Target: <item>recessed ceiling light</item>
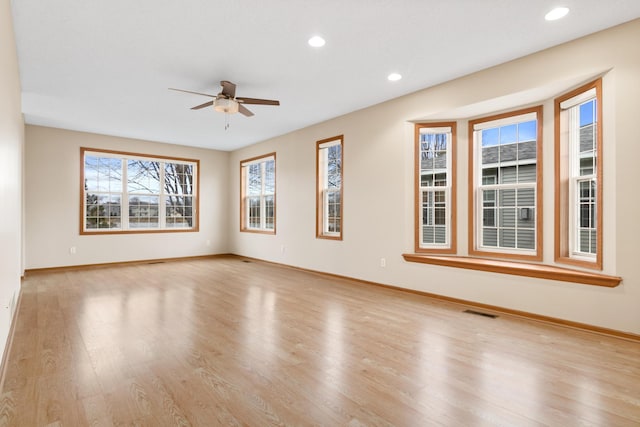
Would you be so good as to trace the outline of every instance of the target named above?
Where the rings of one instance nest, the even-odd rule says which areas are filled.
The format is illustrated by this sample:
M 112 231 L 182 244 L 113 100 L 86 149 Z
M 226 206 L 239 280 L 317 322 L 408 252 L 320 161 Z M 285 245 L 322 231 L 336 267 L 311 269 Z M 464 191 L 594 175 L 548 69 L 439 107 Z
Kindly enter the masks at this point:
M 392 73 L 388 75 L 387 79 L 390 81 L 397 81 L 403 78 L 402 77 L 400 74 L 396 73 Z
M 326 42 L 325 41 L 322 37 L 318 36 L 313 36 L 308 40 L 308 44 L 313 47 L 320 47 L 324 46 Z
M 545 15 L 545 20 L 550 21 L 552 21 L 557 20 L 562 18 L 568 14 L 569 10 L 567 7 L 557 7 L 552 10 Z

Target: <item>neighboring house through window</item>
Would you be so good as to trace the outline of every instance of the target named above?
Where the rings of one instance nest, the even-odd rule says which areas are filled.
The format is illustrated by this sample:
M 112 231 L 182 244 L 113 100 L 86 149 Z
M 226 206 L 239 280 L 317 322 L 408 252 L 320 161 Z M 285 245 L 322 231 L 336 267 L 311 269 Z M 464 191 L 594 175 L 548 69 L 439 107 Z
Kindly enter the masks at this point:
M 469 121 L 470 147 L 470 192 L 469 203 L 471 214 L 469 218 L 470 244 L 469 253 L 474 255 L 493 256 L 541 260 L 542 218 L 541 199 L 541 132 L 542 106 Z
M 317 202 L 316 217 L 316 237 L 321 238 L 342 240 L 343 223 L 343 135 L 335 137 L 317 141 L 316 146 L 317 193 L 316 198 Z
M 602 149 L 601 80 L 599 79 L 555 99 L 556 154 L 556 261 L 594 268 L 602 269 Z
M 456 248 L 455 207 L 455 145 L 456 123 L 452 122 L 441 123 L 415 124 L 415 155 L 416 161 L 415 168 L 416 196 L 416 228 L 415 239 L 417 252 L 432 252 L 455 253 Z
M 267 155 L 241 161 L 241 231 L 246 231 L 259 232 L 275 234 L 275 152 Z
M 197 231 L 198 227 L 197 197 L 199 160 L 178 159 L 113 151 L 96 150 L 87 148 L 81 148 L 82 167 L 81 172 L 81 234 L 149 232 L 156 231 Z

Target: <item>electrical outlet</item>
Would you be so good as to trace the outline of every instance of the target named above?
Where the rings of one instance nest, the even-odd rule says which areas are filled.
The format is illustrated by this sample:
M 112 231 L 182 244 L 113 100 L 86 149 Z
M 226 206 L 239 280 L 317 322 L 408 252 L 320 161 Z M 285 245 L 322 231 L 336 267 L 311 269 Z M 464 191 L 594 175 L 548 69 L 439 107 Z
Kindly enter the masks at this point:
M 77 247 L 73 246 L 69 248 L 69 254 L 73 255 L 76 254 L 76 248 Z
M 381 258 L 380 261 L 380 267 L 384 268 L 385 266 L 386 268 L 386 260 L 385 258 Z
M 206 245 L 207 247 L 211 246 L 211 242 L 208 238 L 206 241 Z

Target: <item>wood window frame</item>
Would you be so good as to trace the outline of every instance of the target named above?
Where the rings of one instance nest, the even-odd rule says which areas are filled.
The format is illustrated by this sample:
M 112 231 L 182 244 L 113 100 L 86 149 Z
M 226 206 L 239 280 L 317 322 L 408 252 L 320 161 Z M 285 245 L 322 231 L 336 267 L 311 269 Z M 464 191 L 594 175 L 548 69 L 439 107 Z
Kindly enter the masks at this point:
M 276 160 L 276 151 L 266 154 L 246 159 L 240 161 L 240 231 L 244 232 L 276 235 L 276 229 L 277 217 L 276 215 L 277 205 L 276 201 L 277 191 L 277 179 L 275 175 L 277 167 Z M 273 229 L 261 228 L 250 228 L 248 225 L 248 219 L 246 201 L 246 166 L 253 164 L 265 162 L 272 159 L 274 163 L 274 181 L 273 204 Z M 261 197 L 265 196 L 261 193 Z
M 79 204 L 80 208 L 79 217 L 79 235 L 125 234 L 171 233 L 190 232 L 199 232 L 199 215 L 200 211 L 199 207 L 200 171 L 200 163 L 198 159 L 194 159 L 177 157 L 146 154 L 131 152 L 84 147 L 80 147 L 80 180 L 79 191 L 80 197 Z M 167 228 L 166 225 L 162 228 L 157 228 L 133 229 L 129 228 L 123 229 L 86 229 L 86 216 L 85 169 L 85 153 L 90 153 L 98 155 L 104 154 L 108 157 L 119 158 L 124 161 L 128 159 L 150 160 L 154 161 L 182 163 L 192 163 L 195 167 L 194 182 L 195 193 L 191 196 L 195 199 L 192 204 L 193 214 L 193 223 L 192 227 L 186 228 Z M 124 191 L 125 182 L 123 184 L 122 200 L 127 196 L 128 192 Z M 128 202 L 121 205 L 121 217 L 123 217 L 123 210 L 122 206 L 128 206 Z
M 343 212 L 344 208 L 344 135 L 338 135 L 333 137 L 320 140 L 316 142 L 316 238 L 332 240 L 343 240 L 344 220 Z M 340 155 L 340 187 L 339 191 L 340 197 L 340 208 L 339 212 L 340 222 L 340 232 L 330 233 L 325 231 L 325 223 L 327 213 L 324 198 L 325 189 L 324 186 L 324 178 L 326 171 L 322 169 L 321 154 L 322 146 L 335 141 L 341 146 Z
M 555 246 L 555 259 L 557 263 L 572 265 L 579 267 L 602 270 L 603 268 L 603 132 L 602 77 L 557 97 L 554 101 L 555 177 L 555 224 L 554 228 Z M 570 253 L 570 225 L 569 214 L 570 207 L 569 192 L 569 181 L 570 177 L 569 166 L 570 158 L 569 145 L 563 135 L 561 115 L 563 110 L 560 104 L 595 88 L 596 110 L 596 170 L 596 255 L 593 260 L 573 258 Z
M 457 251 L 457 192 L 456 188 L 457 176 L 456 154 L 457 138 L 457 122 L 453 121 L 445 122 L 419 123 L 414 124 L 414 203 L 415 207 L 414 212 L 414 249 L 416 253 L 446 254 L 455 254 Z M 448 247 L 427 247 L 421 246 L 421 208 L 421 161 L 420 128 L 450 128 L 451 136 L 451 140 L 448 149 L 448 154 L 450 158 L 447 178 L 449 182 L 449 205 L 447 211 L 447 217 L 449 221 L 449 229 L 448 231 L 449 243 Z
M 527 261 L 543 261 L 543 196 L 542 191 L 543 185 L 543 153 L 542 149 L 543 143 L 543 105 L 536 106 L 479 118 L 468 121 L 468 129 L 469 149 L 468 154 L 469 176 L 468 207 L 469 211 L 468 220 L 468 251 L 469 255 L 487 258 L 500 258 Z M 536 222 L 535 235 L 536 243 L 535 254 L 522 254 L 515 251 L 502 250 L 491 251 L 480 249 L 477 241 L 478 231 L 478 210 L 476 204 L 477 191 L 476 184 L 476 176 L 477 172 L 476 161 L 477 155 L 474 134 L 474 128 L 476 124 L 504 119 L 535 112 L 537 121 L 536 126 L 537 131 L 536 148 Z

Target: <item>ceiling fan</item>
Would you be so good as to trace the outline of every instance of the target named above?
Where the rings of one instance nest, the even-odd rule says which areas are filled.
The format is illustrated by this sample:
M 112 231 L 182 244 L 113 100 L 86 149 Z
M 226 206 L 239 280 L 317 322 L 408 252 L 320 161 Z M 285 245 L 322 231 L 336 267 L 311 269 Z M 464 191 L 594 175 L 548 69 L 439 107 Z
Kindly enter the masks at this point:
M 208 94 L 173 88 L 168 88 L 171 90 L 206 96 L 214 99 L 191 108 L 192 110 L 196 110 L 208 107 L 213 106 L 215 111 L 231 114 L 239 112 L 245 116 L 249 117 L 255 114 L 245 107 L 244 104 L 267 105 L 272 105 L 276 106 L 280 105 L 278 100 L 257 99 L 257 98 L 235 97 L 236 85 L 231 82 L 222 80 L 220 83 L 222 91 L 216 95 Z

